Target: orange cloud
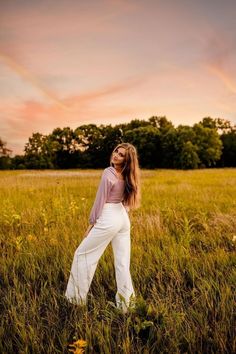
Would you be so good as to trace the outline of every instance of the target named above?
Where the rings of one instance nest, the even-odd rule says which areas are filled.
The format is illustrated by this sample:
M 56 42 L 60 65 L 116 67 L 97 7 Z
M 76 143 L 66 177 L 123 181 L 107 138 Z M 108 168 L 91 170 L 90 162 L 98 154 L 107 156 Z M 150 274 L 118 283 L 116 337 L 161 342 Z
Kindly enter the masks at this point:
M 234 53 L 234 46 L 229 40 L 229 38 L 221 36 L 219 36 L 210 39 L 207 43 L 207 61 L 206 65 L 207 69 L 211 71 L 217 78 L 219 78 L 224 85 L 231 93 L 236 94 L 236 83 L 233 78 L 234 74 L 231 64 L 231 59 Z
M 67 109 L 66 105 L 63 104 L 56 96 L 53 92 L 42 85 L 29 71 L 18 63 L 8 56 L 0 53 L 0 57 L 8 67 L 14 71 L 17 74 L 27 82 L 28 82 L 33 86 L 39 90 L 46 98 L 48 98 L 59 106 L 60 108 Z
M 26 81 L 30 83 L 33 87 L 37 88 L 41 93 L 59 108 L 61 108 L 64 110 L 70 111 L 80 105 L 92 103 L 96 99 L 101 99 L 109 95 L 113 95 L 137 86 L 141 84 L 145 80 L 147 80 L 147 76 L 143 76 L 130 78 L 125 80 L 124 82 L 112 84 L 106 87 L 93 91 L 59 100 L 54 92 L 53 92 L 44 86 L 26 69 L 18 63 L 8 56 L 0 53 L 0 57 L 8 67 L 12 69 L 16 73 Z
M 65 102 L 67 106 L 72 104 L 77 104 L 81 105 L 87 103 L 91 103 L 96 99 L 101 99 L 109 95 L 113 95 L 132 88 L 137 87 L 137 85 L 139 85 L 144 82 L 145 78 L 140 76 L 140 77 L 128 79 L 121 83 L 119 83 L 113 84 L 103 88 L 80 95 L 70 97 L 65 99 L 64 102 Z
M 226 73 L 224 69 L 220 67 L 215 64 L 216 65 L 207 65 L 207 68 L 221 80 L 226 87 L 231 93 L 236 94 L 236 84 L 233 80 L 230 74 Z
M 101 124 L 116 123 L 116 120 L 127 120 L 127 117 L 131 118 L 139 113 L 139 108 L 122 104 L 112 104 L 109 106 L 93 102 L 96 97 L 103 97 L 123 87 L 121 84 L 116 86 L 89 94 L 81 100 L 78 100 L 78 96 L 66 98 L 67 103 L 71 106 L 71 110 L 63 110 L 59 108 L 57 104 L 53 103 L 49 104 L 30 100 L 26 101 L 20 106 L 12 107 L 12 105 L 5 106 L 5 111 L 11 112 L 11 114 L 8 118 L 4 120 L 3 125 L 4 137 L 9 142 L 18 140 L 22 142 L 22 147 L 26 143 L 33 132 L 39 132 L 45 134 L 51 133 L 54 128 L 59 127 L 69 126 L 74 129 L 83 124 L 88 124 L 92 122 L 96 124 Z

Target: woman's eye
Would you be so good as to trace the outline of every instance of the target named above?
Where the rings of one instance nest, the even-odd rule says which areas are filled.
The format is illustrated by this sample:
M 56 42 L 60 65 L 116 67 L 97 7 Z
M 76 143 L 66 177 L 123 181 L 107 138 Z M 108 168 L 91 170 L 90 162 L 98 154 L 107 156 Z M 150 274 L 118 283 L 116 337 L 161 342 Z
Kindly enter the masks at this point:
M 119 151 L 114 151 L 114 154 L 116 154 L 123 158 L 125 156 L 123 154 L 118 152 Z

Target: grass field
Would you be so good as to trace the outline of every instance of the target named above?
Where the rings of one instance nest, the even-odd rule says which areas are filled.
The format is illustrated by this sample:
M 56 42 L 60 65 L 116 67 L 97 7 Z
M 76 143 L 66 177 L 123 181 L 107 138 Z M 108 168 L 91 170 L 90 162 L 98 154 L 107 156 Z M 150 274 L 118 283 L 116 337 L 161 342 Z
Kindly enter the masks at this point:
M 236 280 L 236 169 L 211 169 L 213 170 L 179 171 L 170 170 L 142 171 L 142 207 L 130 214 L 132 247 L 131 260 L 131 272 L 137 296 L 136 306 L 126 316 L 113 306 L 116 289 L 111 244 L 106 250 L 99 263 L 89 292 L 87 308 L 72 305 L 63 298 L 75 249 L 79 244 L 88 225 L 88 218 L 102 171 L 0 171 L 0 353 L 70 353 L 69 349 L 76 353 L 139 353 L 232 353 L 236 350 L 234 295 Z

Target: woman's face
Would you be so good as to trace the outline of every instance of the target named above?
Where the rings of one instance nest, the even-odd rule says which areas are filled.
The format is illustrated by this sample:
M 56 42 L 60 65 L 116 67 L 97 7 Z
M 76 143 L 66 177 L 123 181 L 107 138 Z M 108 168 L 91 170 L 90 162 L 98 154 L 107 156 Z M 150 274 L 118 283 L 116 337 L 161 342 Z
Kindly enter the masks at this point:
M 123 164 L 125 160 L 126 150 L 124 148 L 120 147 L 118 148 L 113 152 L 112 157 L 112 158 L 111 162 L 115 165 L 123 165 Z

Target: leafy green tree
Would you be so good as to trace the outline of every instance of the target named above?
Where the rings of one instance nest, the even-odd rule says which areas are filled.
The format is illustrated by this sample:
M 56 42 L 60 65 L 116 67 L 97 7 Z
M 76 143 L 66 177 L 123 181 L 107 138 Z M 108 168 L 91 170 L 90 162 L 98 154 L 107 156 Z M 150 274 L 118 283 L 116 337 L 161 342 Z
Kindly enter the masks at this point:
M 200 163 L 200 160 L 197 151 L 197 147 L 194 145 L 193 145 L 191 141 L 186 141 L 183 145 L 179 157 L 179 167 L 182 169 L 196 169 Z
M 158 131 L 159 137 L 159 143 L 158 148 L 159 156 L 157 164 L 157 167 L 168 168 L 170 168 L 174 166 L 174 162 L 176 154 L 176 149 L 175 144 L 174 144 L 176 140 L 175 133 L 175 129 L 172 123 L 173 122 L 168 121 L 166 117 L 164 116 L 153 116 L 147 121 Z
M 7 148 L 7 143 L 5 142 L 0 138 L 0 169 L 7 169 L 11 168 L 11 160 L 10 155 L 12 152 L 13 151 Z
M 160 136 L 159 132 L 155 127 L 151 126 L 144 126 L 146 127 L 141 127 L 126 131 L 124 134 L 124 141 L 131 143 L 137 148 L 140 163 L 141 167 L 149 168 L 153 168 L 158 165 L 158 161 L 161 157 L 160 152 Z
M 107 125 L 107 126 L 102 125 L 100 127 L 103 138 L 102 149 L 101 147 L 99 156 L 100 154 L 101 167 L 105 167 L 105 166 L 109 165 L 110 157 L 111 153 L 115 147 L 123 141 L 123 130 L 118 127 L 112 127 L 111 125 Z
M 236 129 L 231 129 L 233 130 L 227 133 L 223 133 L 220 137 L 223 145 L 223 150 L 221 160 L 221 166 L 228 167 L 236 167 Z
M 11 153 L 13 151 L 7 148 L 7 143 L 5 142 L 0 138 L 0 157 L 5 156 L 9 156 Z
M 150 125 L 149 121 L 137 119 L 134 119 L 127 123 L 117 125 L 118 128 L 121 128 L 124 133 L 127 131 L 132 130 L 137 128 L 146 127 Z
M 98 126 L 94 124 L 91 124 L 87 125 L 83 125 L 79 127 L 75 130 L 75 133 L 79 142 L 80 142 L 80 148 L 83 153 L 82 155 L 83 157 L 83 161 L 80 161 L 83 163 L 83 167 L 90 168 L 96 168 L 101 166 L 101 160 L 100 162 L 101 155 L 101 151 L 103 148 L 103 136 L 102 127 L 98 127 Z
M 52 168 L 50 158 L 47 154 L 46 151 L 47 141 L 48 137 L 47 136 L 40 133 L 33 133 L 28 142 L 26 143 L 24 151 L 25 151 L 25 166 L 30 169 L 43 169 Z
M 25 156 L 21 155 L 15 155 L 11 160 L 11 168 L 14 169 L 26 169 L 25 160 Z
M 197 168 L 200 161 L 197 152 L 197 147 L 198 146 L 194 145 L 195 135 L 193 128 L 185 125 L 180 125 L 176 128 L 175 133 L 175 140 L 173 143 L 174 158 L 173 163 L 173 167 L 175 168 L 186 169 Z
M 217 124 L 216 120 L 210 117 L 205 117 L 198 123 L 200 124 L 204 127 L 206 128 L 215 129 L 217 128 Z
M 223 134 L 225 134 L 231 132 L 231 131 L 236 129 L 235 124 L 233 127 L 230 121 L 225 119 L 219 118 L 217 118 L 214 120 L 216 125 L 217 130 L 220 135 Z
M 235 158 L 236 145 L 235 141 L 236 129 L 229 121 L 220 118 L 214 119 L 210 117 L 206 117 L 192 127 L 181 125 L 176 128 L 165 116 L 153 116 L 147 120 L 135 119 L 128 123 L 120 124 L 113 127 L 109 125 L 98 125 L 92 124 L 79 126 L 75 131 L 68 127 L 54 129 L 52 133 L 47 136 L 39 133 L 33 133 L 25 147 L 25 153 L 24 157 L 17 156 L 11 159 L 3 154 L 7 151 L 5 145 L 0 141 L 0 157 L 2 152 L 1 162 L 6 165 L 6 159 L 10 159 L 12 168 L 102 168 L 108 165 L 111 152 L 119 142 L 130 142 L 136 146 L 139 154 L 140 166 L 148 168 L 178 168 L 185 169 L 201 167 L 224 166 L 235 166 L 236 156 Z
M 235 124 L 234 127 L 231 122 L 228 120 L 221 118 L 217 118 L 213 119 L 209 117 L 205 117 L 200 123 L 205 127 L 216 129 L 219 135 L 220 139 L 222 143 L 222 154 L 220 159 L 216 161 L 216 166 L 220 167 L 220 166 L 224 167 L 229 166 L 227 167 L 232 167 L 236 166 L 236 128 Z
M 72 168 L 76 166 L 78 161 L 78 154 L 80 143 L 76 134 L 72 129 L 68 127 L 64 127 L 63 129 L 59 128 L 54 129 L 52 133 L 48 137 L 46 147 L 46 154 L 51 158 L 49 158 L 55 168 Z
M 156 128 L 163 134 L 167 133 L 169 130 L 174 129 L 174 127 L 171 121 L 168 121 L 166 117 L 164 116 L 153 116 L 148 120 L 151 125 Z
M 197 147 L 197 152 L 202 165 L 202 167 L 210 167 L 215 166 L 217 161 L 220 159 L 222 152 L 222 143 L 218 133 L 217 132 L 216 128 L 212 128 L 206 127 L 201 123 L 198 123 L 193 126 L 193 128 L 195 135 L 194 143 Z
M 160 163 L 158 167 L 165 168 L 173 168 L 175 167 L 175 163 L 177 152 L 176 140 L 177 138 L 176 130 L 174 128 L 169 130 L 163 134 L 160 135 L 160 142 L 161 148 L 160 146 L 161 156 Z

